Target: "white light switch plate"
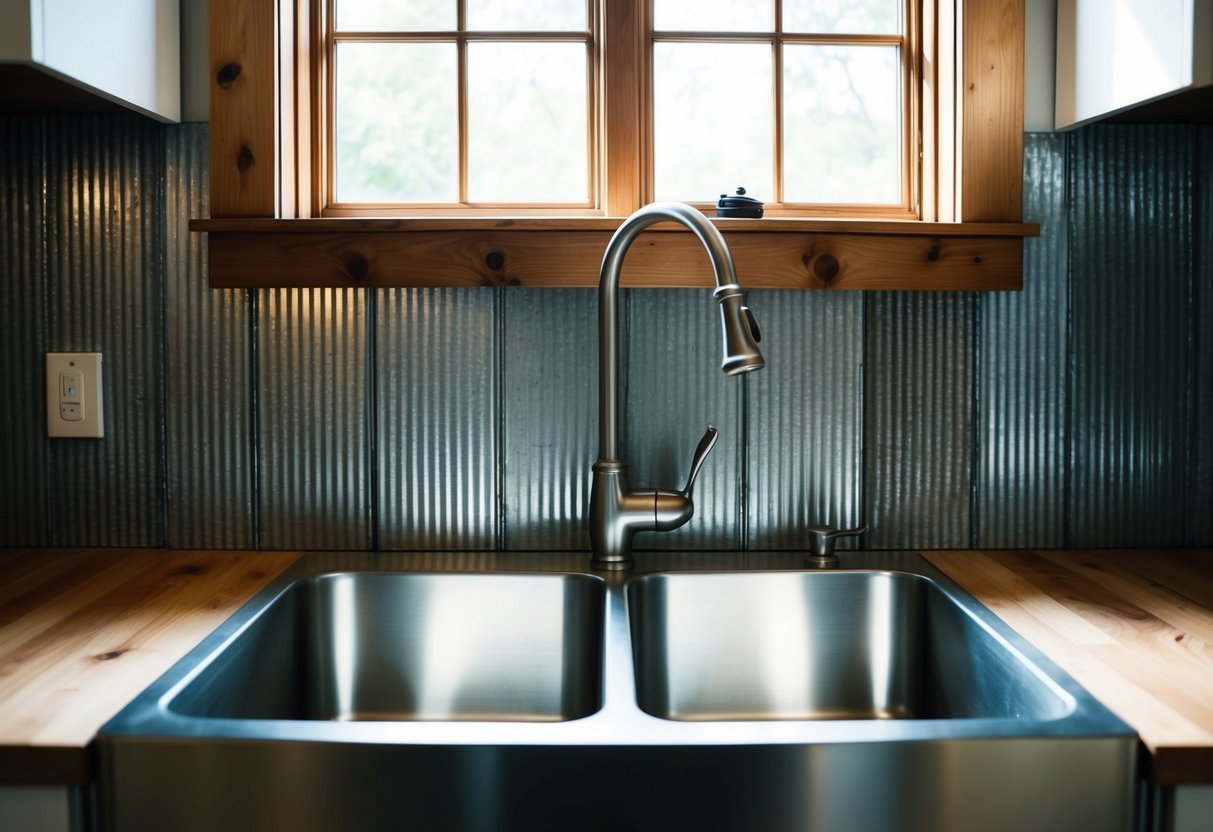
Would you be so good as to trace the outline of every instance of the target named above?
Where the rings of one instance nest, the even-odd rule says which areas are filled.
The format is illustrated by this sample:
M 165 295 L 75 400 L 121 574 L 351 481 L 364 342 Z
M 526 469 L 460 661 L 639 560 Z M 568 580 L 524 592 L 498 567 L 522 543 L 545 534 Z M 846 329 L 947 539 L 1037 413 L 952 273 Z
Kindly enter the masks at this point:
M 104 438 L 102 369 L 102 353 L 46 353 L 46 417 L 48 437 L 79 438 Z

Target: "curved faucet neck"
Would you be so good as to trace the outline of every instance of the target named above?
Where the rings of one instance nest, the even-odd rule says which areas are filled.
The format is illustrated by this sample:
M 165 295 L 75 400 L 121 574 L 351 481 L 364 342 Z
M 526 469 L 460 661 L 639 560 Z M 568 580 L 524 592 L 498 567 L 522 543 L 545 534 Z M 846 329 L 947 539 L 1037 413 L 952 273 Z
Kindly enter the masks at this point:
M 657 202 L 648 205 L 634 213 L 618 228 L 608 244 L 600 270 L 599 301 L 599 460 L 618 460 L 619 408 L 619 358 L 620 350 L 619 293 L 622 264 L 627 250 L 638 235 L 648 227 L 663 221 L 675 221 L 687 227 L 703 244 L 710 260 L 718 287 L 737 283 L 734 265 L 723 238 L 719 231 L 701 212 L 683 203 Z

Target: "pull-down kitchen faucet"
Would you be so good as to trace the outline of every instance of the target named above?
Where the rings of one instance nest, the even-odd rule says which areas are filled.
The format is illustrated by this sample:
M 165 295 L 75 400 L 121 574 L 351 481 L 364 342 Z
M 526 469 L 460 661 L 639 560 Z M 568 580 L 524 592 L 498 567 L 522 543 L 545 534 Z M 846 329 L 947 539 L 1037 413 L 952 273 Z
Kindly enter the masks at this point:
M 761 369 L 765 362 L 756 344 L 761 338 L 751 311 L 744 304 L 744 295 L 736 277 L 733 261 L 722 235 L 701 212 L 684 203 L 652 203 L 632 214 L 616 231 L 607 246 L 600 272 L 599 300 L 599 457 L 593 466 L 590 506 L 590 532 L 594 569 L 623 569 L 632 565 L 631 547 L 634 534 L 640 531 L 668 531 L 682 526 L 693 516 L 692 488 L 698 471 L 716 441 L 717 431 L 709 426 L 694 455 L 686 487 L 680 491 L 656 490 L 632 490 L 627 483 L 625 464 L 618 458 L 619 414 L 619 284 L 623 259 L 630 245 L 645 228 L 667 219 L 679 222 L 693 232 L 706 249 L 718 284 L 712 296 L 720 303 L 724 355 L 721 370 L 729 376 Z

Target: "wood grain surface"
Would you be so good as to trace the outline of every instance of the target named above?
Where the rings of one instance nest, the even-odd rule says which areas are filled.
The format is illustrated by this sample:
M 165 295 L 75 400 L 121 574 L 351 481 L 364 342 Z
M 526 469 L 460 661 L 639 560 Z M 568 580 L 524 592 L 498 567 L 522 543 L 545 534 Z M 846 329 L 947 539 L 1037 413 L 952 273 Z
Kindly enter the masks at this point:
M 927 552 L 926 557 L 1057 663 L 1136 730 L 1149 754 L 1149 775 L 1156 784 L 1213 783 L 1213 552 L 1206 550 L 1101 550 L 1079 551 Z
M 208 241 L 211 288 L 237 287 L 460 286 L 597 287 L 603 253 L 612 235 L 612 231 L 503 230 L 492 231 L 310 232 L 210 232 Z M 926 236 L 919 233 L 877 236 L 860 233 L 752 233 L 723 231 L 744 288 L 867 290 L 954 290 L 967 289 L 1010 290 L 1021 288 L 1023 243 L 1020 237 Z M 640 234 L 630 248 L 621 273 L 624 287 L 711 287 L 716 284 L 704 248 L 692 234 L 654 231 Z
M 0 784 L 82 784 L 89 778 L 86 749 L 99 727 L 299 556 L 292 552 L 234 552 L 170 550 L 0 550 Z

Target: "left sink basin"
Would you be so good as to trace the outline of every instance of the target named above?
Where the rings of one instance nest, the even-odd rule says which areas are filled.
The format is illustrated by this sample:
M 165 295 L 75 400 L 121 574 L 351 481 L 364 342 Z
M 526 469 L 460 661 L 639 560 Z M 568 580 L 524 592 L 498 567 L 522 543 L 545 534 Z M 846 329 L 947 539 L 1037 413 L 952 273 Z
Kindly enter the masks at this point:
M 276 720 L 553 722 L 582 718 L 601 708 L 604 585 L 592 576 L 569 574 L 410 574 L 380 572 L 337 572 L 302 578 L 292 583 L 163 702 L 167 710 L 187 717 Z

